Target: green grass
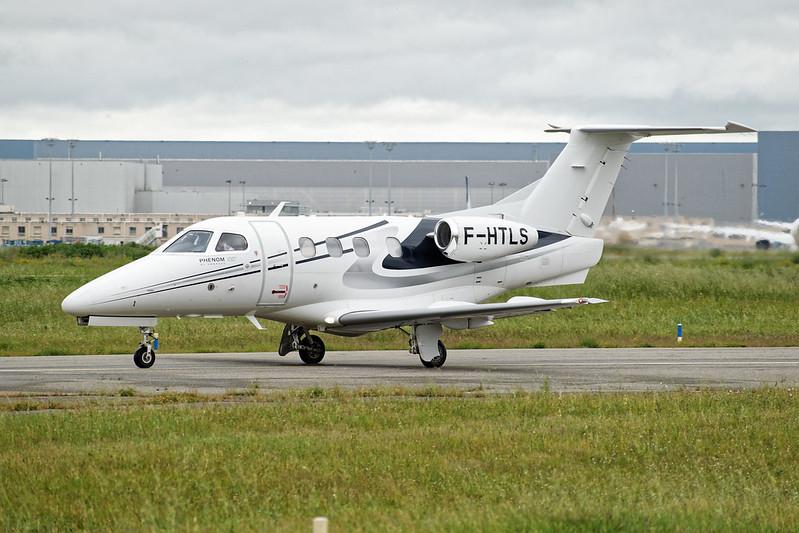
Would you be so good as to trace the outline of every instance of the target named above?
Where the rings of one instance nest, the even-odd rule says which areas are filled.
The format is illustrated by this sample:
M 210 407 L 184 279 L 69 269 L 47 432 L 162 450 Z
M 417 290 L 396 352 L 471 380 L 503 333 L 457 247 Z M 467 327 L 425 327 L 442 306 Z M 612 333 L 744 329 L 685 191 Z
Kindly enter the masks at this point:
M 94 404 L 64 408 L 55 403 L 45 412 L 0 411 L 0 530 L 308 530 L 313 516 L 328 515 L 333 531 L 429 530 L 433 531 L 626 530 L 797 530 L 799 523 L 799 403 L 792 390 L 716 391 L 632 394 L 579 394 L 523 393 L 501 396 L 444 389 L 347 391 L 323 389 L 266 394 L 257 391 L 232 404 L 221 398 L 214 402 L 197 395 L 108 399 L 125 405 Z
M 585 285 L 523 289 L 501 296 L 500 301 L 514 295 L 532 295 L 548 298 L 590 296 L 611 300 L 608 304 L 496 321 L 496 326 L 470 331 L 447 331 L 444 339 L 449 348 L 460 348 L 669 346 L 675 343 L 677 321 L 684 323 L 685 346 L 746 346 L 799 345 L 799 332 L 794 321 L 799 303 L 799 256 L 784 252 L 740 252 L 643 250 L 609 247 L 599 265 L 592 270 Z M 36 257 L 44 252 L 0 251 L 0 354 L 42 355 L 131 352 L 138 341 L 138 333 L 132 328 L 80 328 L 60 310 L 61 299 L 78 286 L 147 252 L 139 247 L 86 247 L 79 249 L 53 246 L 50 254 Z M 282 325 L 268 324 L 266 331 L 257 331 L 243 318 L 164 320 L 158 321 L 163 352 L 275 351 Z M 324 335 L 329 350 L 407 348 L 407 337 L 393 330 L 350 339 Z

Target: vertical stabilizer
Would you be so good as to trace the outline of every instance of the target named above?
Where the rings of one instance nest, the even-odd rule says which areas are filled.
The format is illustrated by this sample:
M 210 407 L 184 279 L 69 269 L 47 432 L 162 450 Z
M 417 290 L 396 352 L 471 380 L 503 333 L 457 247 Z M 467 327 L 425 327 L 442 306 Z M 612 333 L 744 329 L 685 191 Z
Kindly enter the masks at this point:
M 537 229 L 585 237 L 592 237 L 608 202 L 631 142 L 645 137 L 661 135 L 672 135 L 755 132 L 755 130 L 734 122 L 729 122 L 723 127 L 662 127 L 640 126 L 587 126 L 572 128 L 551 127 L 547 132 L 570 133 L 569 142 L 543 177 L 494 204 L 457 212 L 449 215 L 497 216 L 524 223 Z
M 523 202 L 518 216 L 520 220 L 536 228 L 587 237 L 592 236 L 605 208 L 629 147 L 636 137 L 625 133 L 590 134 L 577 129 L 571 131 L 569 142 L 547 173 Z

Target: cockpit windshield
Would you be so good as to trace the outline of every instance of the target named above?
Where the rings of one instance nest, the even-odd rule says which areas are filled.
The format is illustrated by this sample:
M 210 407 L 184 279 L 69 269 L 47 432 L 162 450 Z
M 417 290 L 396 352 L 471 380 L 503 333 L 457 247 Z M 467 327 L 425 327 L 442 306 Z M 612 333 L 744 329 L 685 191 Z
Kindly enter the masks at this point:
M 205 252 L 213 232 L 207 231 L 193 230 L 187 232 L 179 238 L 164 250 L 165 253 L 201 253 Z

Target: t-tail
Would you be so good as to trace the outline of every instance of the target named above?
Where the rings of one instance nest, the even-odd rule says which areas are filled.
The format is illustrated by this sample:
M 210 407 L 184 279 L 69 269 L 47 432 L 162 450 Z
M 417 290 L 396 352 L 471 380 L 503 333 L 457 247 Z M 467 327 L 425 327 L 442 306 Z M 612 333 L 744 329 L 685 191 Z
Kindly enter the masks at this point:
M 634 141 L 651 136 L 755 132 L 756 130 L 734 122 L 729 122 L 723 127 L 662 127 L 640 126 L 585 126 L 570 128 L 551 126 L 546 132 L 569 133 L 569 142 L 542 178 L 494 204 L 457 213 L 482 216 L 501 216 L 506 219 L 526 224 L 540 230 L 584 237 L 592 237 L 606 207 L 630 146 Z

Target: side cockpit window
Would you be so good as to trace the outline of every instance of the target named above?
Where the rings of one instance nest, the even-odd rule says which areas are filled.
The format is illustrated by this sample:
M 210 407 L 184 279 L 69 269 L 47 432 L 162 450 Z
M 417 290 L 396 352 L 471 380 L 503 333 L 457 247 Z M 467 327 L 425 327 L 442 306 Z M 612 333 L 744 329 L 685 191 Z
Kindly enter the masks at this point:
M 242 235 L 231 233 L 222 233 L 214 250 L 218 252 L 231 251 L 241 251 L 246 250 L 248 245 L 246 239 Z
M 164 250 L 165 253 L 201 253 L 205 252 L 212 235 L 212 231 L 193 230 L 185 233 Z

